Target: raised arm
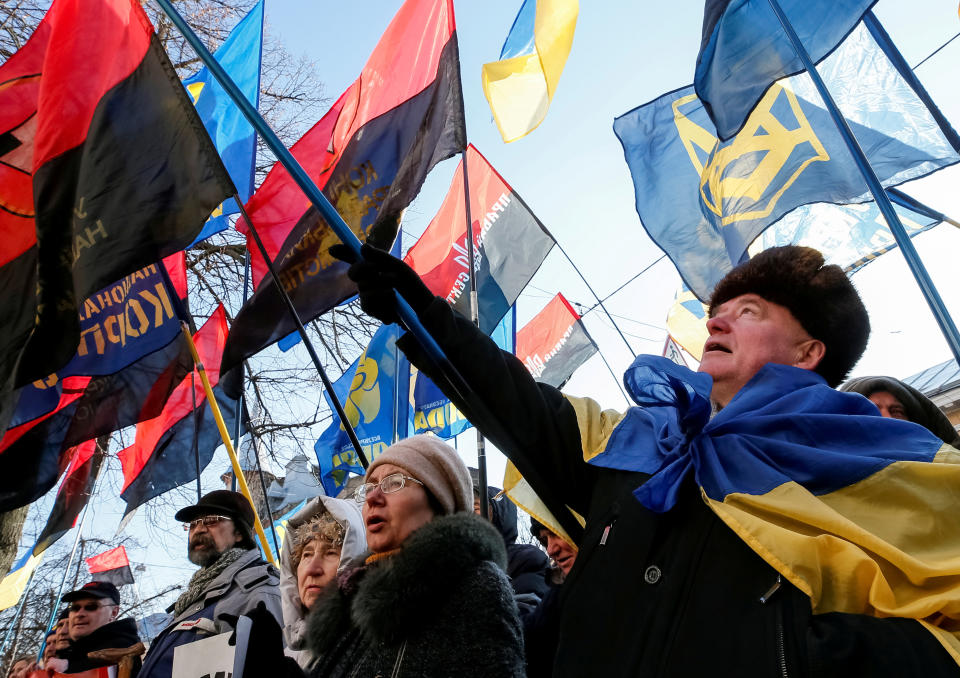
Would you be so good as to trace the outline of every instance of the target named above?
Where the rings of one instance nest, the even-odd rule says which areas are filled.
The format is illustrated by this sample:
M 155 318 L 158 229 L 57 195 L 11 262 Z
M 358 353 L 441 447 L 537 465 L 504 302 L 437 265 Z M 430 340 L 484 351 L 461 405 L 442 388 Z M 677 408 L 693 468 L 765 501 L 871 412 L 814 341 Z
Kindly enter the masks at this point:
M 364 258 L 350 266 L 350 278 L 357 282 L 364 311 L 386 323 L 398 322 L 393 300 L 393 289 L 399 290 L 489 412 L 485 414 L 476 411 L 454 393 L 429 361 L 414 337 L 407 333 L 398 343 L 411 362 L 434 381 L 469 420 L 509 458 L 575 540 L 582 530 L 564 507 L 568 506 L 582 513 L 586 511 L 593 485 L 594 469 L 585 463 L 577 412 L 571 402 L 553 387 L 537 383 L 518 359 L 500 348 L 469 321 L 453 311 L 444 300 L 433 295 L 411 268 L 389 254 L 365 245 L 362 251 Z M 580 407 L 581 411 L 600 411 L 598 407 Z M 337 248 L 336 255 L 348 259 L 348 254 Z

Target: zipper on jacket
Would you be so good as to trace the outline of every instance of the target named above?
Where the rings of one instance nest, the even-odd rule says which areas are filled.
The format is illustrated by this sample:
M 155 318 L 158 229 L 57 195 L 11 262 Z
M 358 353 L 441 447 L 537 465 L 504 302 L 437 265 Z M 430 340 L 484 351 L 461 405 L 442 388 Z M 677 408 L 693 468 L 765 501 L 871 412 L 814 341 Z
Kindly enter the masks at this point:
M 780 676 L 783 678 L 789 678 L 787 668 L 785 653 L 784 628 L 783 617 L 781 613 L 777 618 L 776 630 L 777 634 L 778 666 L 779 664 Z
M 397 678 L 399 675 L 403 657 L 404 657 L 407 642 L 408 641 L 404 640 L 398 653 L 393 670 L 391 674 L 391 678 Z
M 776 633 L 777 655 L 779 674 L 782 678 L 789 678 L 787 667 L 785 647 L 785 637 L 783 617 L 783 605 L 777 610 L 776 625 Z M 782 584 L 782 576 L 778 574 L 772 586 L 760 597 L 759 602 L 766 605 L 779 590 Z
M 615 517 L 609 524 L 605 526 L 599 544 L 600 546 L 604 546 L 607 542 L 608 538 L 613 526 L 617 522 Z

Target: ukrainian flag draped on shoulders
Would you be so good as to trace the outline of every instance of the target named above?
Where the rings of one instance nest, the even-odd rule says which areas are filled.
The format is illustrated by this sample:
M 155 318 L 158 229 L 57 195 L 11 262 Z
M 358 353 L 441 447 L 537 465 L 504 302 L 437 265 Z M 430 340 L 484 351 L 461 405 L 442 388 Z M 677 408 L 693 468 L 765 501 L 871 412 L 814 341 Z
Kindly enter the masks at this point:
M 596 466 L 651 474 L 633 494 L 651 511 L 668 512 L 675 505 L 681 485 L 692 477 L 709 507 L 756 553 L 811 598 L 814 614 L 837 612 L 918 619 L 960 663 L 960 520 L 955 507 L 956 488 L 960 482 L 960 453 L 917 424 L 880 417 L 864 397 L 832 390 L 817 373 L 772 363 L 762 368 L 728 405 L 714 415 L 709 397 L 713 379 L 660 357 L 639 356 L 623 379 L 638 407 L 632 408 L 611 428 L 585 419 L 586 408 L 572 398 L 582 428 L 585 459 Z

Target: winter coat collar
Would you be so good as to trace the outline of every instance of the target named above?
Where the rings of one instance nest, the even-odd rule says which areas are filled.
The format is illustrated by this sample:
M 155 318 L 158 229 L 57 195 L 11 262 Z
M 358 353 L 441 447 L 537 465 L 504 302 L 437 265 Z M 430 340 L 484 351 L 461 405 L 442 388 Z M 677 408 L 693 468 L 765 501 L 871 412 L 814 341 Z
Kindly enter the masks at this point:
M 364 554 L 367 550 L 365 531 L 360 511 L 356 502 L 328 497 L 316 497 L 290 518 L 286 527 L 288 535 L 294 534 L 297 528 L 316 516 L 328 511 L 345 529 L 344 542 L 342 547 L 340 565 L 338 572 L 342 571 L 347 562 Z M 284 622 L 283 635 L 287 645 L 291 650 L 298 651 L 304 649 L 306 628 L 306 613 L 300 599 L 296 573 L 293 568 L 294 538 L 284 539 L 281 547 L 280 582 L 279 586 Z
M 209 585 L 201 599 L 201 607 L 206 607 L 227 593 L 233 585 L 239 571 L 254 567 L 265 568 L 269 574 L 271 571 L 276 578 L 277 569 L 262 560 L 259 550 L 255 548 L 248 551 L 227 568 L 215 579 Z M 172 623 L 178 623 L 195 612 L 197 607 L 192 606 L 175 618 Z M 172 605 L 166 609 L 170 613 L 173 609 Z
M 503 538 L 490 523 L 470 513 L 459 513 L 435 519 L 412 534 L 394 557 L 365 566 L 362 559 L 342 573 L 317 601 L 308 619 L 308 645 L 314 653 L 321 654 L 333 646 L 341 636 L 354 627 L 370 642 L 393 644 L 412 635 L 432 621 L 435 612 L 457 589 L 464 578 L 472 573 L 483 561 L 491 561 L 503 570 L 507 566 Z

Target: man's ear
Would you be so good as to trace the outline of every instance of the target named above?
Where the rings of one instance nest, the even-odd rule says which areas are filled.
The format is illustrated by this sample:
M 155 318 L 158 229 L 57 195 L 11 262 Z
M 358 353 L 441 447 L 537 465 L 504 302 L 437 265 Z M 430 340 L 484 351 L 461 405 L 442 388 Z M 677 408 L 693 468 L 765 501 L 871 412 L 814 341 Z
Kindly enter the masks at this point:
M 234 532 L 235 540 L 235 544 L 240 542 L 244 540 L 244 536 L 242 532 L 238 529 L 235 529 L 235 534 Z
M 824 357 L 826 352 L 825 344 L 821 341 L 816 339 L 809 339 L 800 344 L 797 349 L 797 360 L 793 365 L 802 369 L 815 370 Z

